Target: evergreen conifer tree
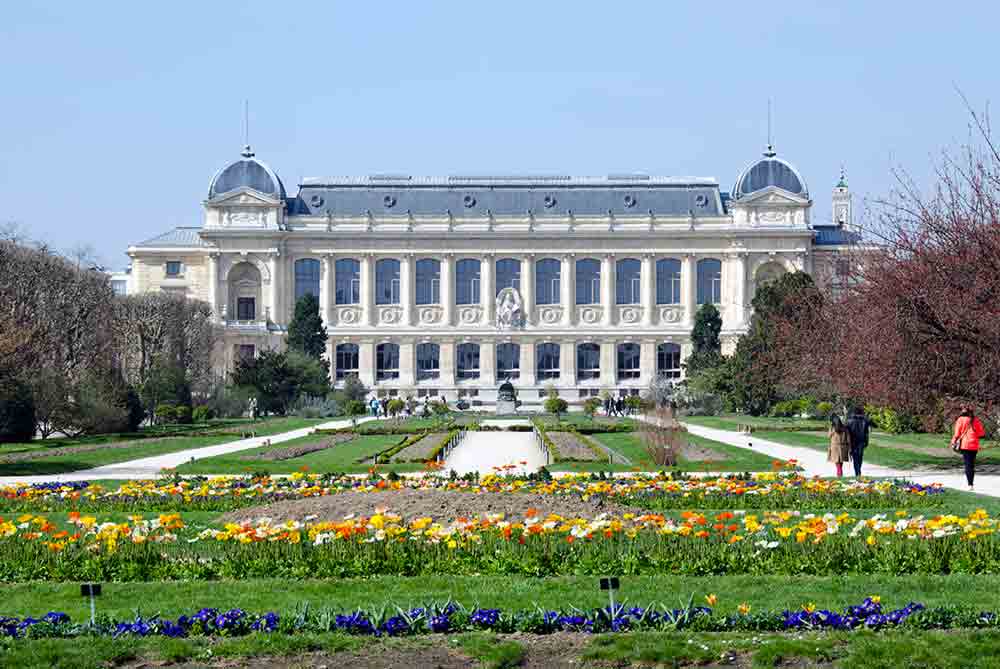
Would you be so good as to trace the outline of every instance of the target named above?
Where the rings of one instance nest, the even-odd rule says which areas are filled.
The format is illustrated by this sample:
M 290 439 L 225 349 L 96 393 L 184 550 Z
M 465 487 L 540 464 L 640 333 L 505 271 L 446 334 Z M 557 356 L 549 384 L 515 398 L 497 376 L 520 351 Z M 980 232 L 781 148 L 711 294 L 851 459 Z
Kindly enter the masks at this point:
M 310 357 L 318 359 L 322 357 L 326 351 L 327 334 L 319 312 L 319 303 L 317 297 L 311 293 L 307 293 L 296 301 L 293 318 L 288 327 L 288 333 L 287 344 L 289 349 L 298 351 Z

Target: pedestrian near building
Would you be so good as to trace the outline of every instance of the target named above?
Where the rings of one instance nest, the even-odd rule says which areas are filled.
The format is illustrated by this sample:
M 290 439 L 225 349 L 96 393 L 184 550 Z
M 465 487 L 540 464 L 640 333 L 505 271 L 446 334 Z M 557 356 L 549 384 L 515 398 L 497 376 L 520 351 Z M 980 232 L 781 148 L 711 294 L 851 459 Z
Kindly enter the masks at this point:
M 828 450 L 828 461 L 835 465 L 836 473 L 837 477 L 843 477 L 843 463 L 851 460 L 851 440 L 850 433 L 844 423 L 839 416 L 835 415 L 831 419 L 831 426 L 828 433 L 830 440 L 830 444 Z
M 860 477 L 862 468 L 864 452 L 868 445 L 871 427 L 871 423 L 861 406 L 854 408 L 846 424 L 847 429 L 850 435 L 850 458 L 853 464 L 855 476 Z
M 983 424 L 974 414 L 973 407 L 965 407 L 955 422 L 953 433 L 952 448 L 962 455 L 965 473 L 969 491 L 973 491 L 974 487 L 975 463 L 976 457 L 980 448 L 980 438 L 986 435 Z

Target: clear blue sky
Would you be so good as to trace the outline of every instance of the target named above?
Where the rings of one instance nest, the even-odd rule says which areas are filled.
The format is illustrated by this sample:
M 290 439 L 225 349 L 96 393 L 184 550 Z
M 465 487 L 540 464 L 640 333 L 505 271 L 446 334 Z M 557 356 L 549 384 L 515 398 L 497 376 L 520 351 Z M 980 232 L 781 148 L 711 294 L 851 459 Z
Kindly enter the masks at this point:
M 858 197 L 884 194 L 892 184 L 891 167 L 901 164 L 923 180 L 936 153 L 966 137 L 968 117 L 953 87 L 960 86 L 980 109 L 1000 86 L 996 52 L 1000 7 L 994 3 L 892 2 L 461 2 L 45 2 L 21 0 L 5 4 L 0 33 L 0 221 L 20 220 L 38 237 L 62 247 L 89 241 L 112 267 L 126 265 L 125 247 L 177 225 L 200 225 L 200 203 L 214 171 L 239 155 L 244 97 L 250 99 L 250 137 L 257 154 L 277 171 L 292 193 L 300 177 L 350 174 L 549 173 L 595 175 L 626 171 L 716 177 L 727 191 L 743 166 L 762 152 L 766 137 L 766 100 L 773 97 L 775 148 L 803 171 L 815 203 L 814 216 L 829 217 L 829 195 L 842 162 Z

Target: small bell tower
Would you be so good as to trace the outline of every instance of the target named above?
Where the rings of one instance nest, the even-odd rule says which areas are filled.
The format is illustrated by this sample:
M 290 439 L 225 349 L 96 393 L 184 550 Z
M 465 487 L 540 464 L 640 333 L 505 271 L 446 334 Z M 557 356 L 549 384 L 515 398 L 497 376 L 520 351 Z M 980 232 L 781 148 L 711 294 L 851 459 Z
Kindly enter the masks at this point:
M 833 190 L 832 199 L 833 224 L 841 228 L 850 228 L 852 223 L 852 209 L 851 196 L 843 167 L 841 167 L 840 176 L 839 180 Z

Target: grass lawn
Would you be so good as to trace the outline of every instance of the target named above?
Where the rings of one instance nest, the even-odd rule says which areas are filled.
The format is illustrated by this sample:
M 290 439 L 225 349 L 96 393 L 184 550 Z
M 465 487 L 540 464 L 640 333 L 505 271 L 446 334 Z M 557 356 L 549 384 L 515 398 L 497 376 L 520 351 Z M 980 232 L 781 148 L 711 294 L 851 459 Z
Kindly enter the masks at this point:
M 865 462 L 901 469 L 953 469 L 961 467 L 961 459 L 948 449 L 948 435 L 911 433 L 895 435 L 873 430 L 865 456 Z M 756 437 L 792 446 L 803 447 L 825 452 L 829 444 L 829 440 L 825 433 L 812 431 L 767 430 L 768 426 L 785 424 L 791 426 L 802 424 L 807 426 L 817 422 L 786 419 L 784 423 L 779 423 L 779 419 L 759 419 L 761 427 L 753 432 Z M 720 416 L 716 417 L 689 417 L 684 420 L 695 425 L 726 430 L 735 430 L 737 425 L 753 422 L 751 417 Z M 977 459 L 977 464 L 1000 464 L 1000 450 L 995 442 L 984 440 L 985 450 L 981 451 Z M 914 449 L 933 449 L 936 454 L 922 452 Z
M 551 426 L 555 426 L 561 423 L 567 424 L 579 427 L 590 427 L 604 425 L 612 425 L 621 423 L 628 424 L 634 424 L 637 422 L 631 418 L 627 418 L 596 416 L 592 419 L 586 415 L 581 413 L 564 413 L 557 419 L 555 415 L 551 414 L 536 414 L 534 417 L 547 427 Z
M 219 432 L 208 435 L 168 437 L 139 442 L 127 448 L 112 448 L 44 457 L 21 461 L 0 463 L 0 476 L 12 476 L 63 473 L 190 449 L 216 445 L 239 440 L 240 434 Z M 328 421 L 324 419 L 305 419 L 293 417 L 260 420 L 251 427 L 258 436 L 273 435 L 316 425 Z M 47 443 L 42 449 L 58 447 Z M 251 424 L 246 424 L 248 431 Z
M 363 435 L 330 448 L 283 461 L 246 460 L 242 458 L 284 447 L 313 443 L 322 440 L 323 436 L 309 436 L 268 447 L 252 449 L 199 460 L 179 466 L 176 471 L 182 474 L 245 474 L 251 472 L 267 472 L 273 474 L 288 474 L 300 471 L 319 473 L 366 473 L 371 466 L 371 457 L 400 442 L 406 435 Z M 415 463 L 379 465 L 379 470 L 402 472 L 423 470 L 423 465 Z M 359 463 L 364 458 L 365 462 Z

